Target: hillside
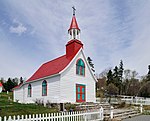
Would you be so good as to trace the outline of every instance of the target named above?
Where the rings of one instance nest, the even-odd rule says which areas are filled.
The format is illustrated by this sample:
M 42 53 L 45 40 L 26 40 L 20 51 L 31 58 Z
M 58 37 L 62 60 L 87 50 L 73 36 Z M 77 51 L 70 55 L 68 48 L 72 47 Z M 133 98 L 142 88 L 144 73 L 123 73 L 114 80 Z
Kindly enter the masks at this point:
M 17 103 L 12 101 L 13 97 L 13 95 L 11 91 L 9 94 L 2 92 L 4 93 L 0 93 L 0 115 L 1 117 L 6 116 L 20 115 L 35 114 L 46 113 L 57 112 L 57 109 L 55 108 L 48 108 L 40 105 L 32 104 L 23 104 Z

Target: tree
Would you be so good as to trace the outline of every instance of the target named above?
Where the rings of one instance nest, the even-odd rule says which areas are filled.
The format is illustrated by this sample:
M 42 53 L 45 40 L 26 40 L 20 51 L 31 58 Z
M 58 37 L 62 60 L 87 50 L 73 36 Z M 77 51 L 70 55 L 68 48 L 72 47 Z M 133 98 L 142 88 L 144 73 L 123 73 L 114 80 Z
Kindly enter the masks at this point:
M 137 78 L 136 78 L 138 74 L 135 70 L 133 71 L 129 69 L 125 70 L 124 71 L 124 75 L 123 86 L 123 90 L 124 94 L 129 95 L 137 95 L 138 92 L 140 88 L 141 84 Z
M 119 70 L 117 66 L 115 66 L 113 76 L 115 86 L 118 87 L 119 91 L 119 95 L 121 92 L 121 83 L 122 85 L 119 74 Z
M 11 78 L 8 78 L 8 81 L 4 83 L 3 84 L 3 85 L 5 89 L 5 91 L 10 91 L 8 92 L 12 91 L 12 90 L 16 85 L 17 87 L 17 82 L 16 84 L 15 79 L 11 80 Z
M 146 97 L 150 97 L 150 87 L 149 89 L 150 85 L 150 82 L 146 82 L 139 90 L 138 96 Z
M 123 91 L 123 84 L 122 86 L 123 78 L 123 72 L 124 70 L 123 65 L 123 61 L 121 59 L 119 66 L 118 73 L 119 79 L 119 83 L 118 87 L 119 89 L 119 93 L 120 95 Z
M 148 70 L 147 79 L 145 80 L 150 81 L 150 65 L 148 66 Z
M 114 83 L 113 75 L 111 70 L 109 70 L 107 74 L 107 85 L 111 84 L 109 83 Z
M 131 70 L 127 69 L 125 70 L 124 71 L 124 78 L 123 85 L 122 89 L 124 94 L 127 95 L 127 92 L 129 88 L 131 76 L 131 74 L 130 76 Z
M 97 80 L 96 85 L 97 89 L 96 87 L 97 91 L 96 89 L 97 93 L 96 91 L 98 97 L 104 98 L 102 97 L 104 97 L 104 93 L 106 89 L 106 77 L 101 78 L 97 79 L 98 81 Z
M 136 96 L 138 94 L 140 87 L 140 83 L 138 79 L 134 78 L 133 77 L 130 81 L 128 90 L 127 91 L 127 95 Z
M 87 60 L 90 66 L 92 71 L 95 72 L 94 65 L 92 62 L 92 60 L 89 56 L 87 59 Z
M 124 70 L 123 65 L 123 61 L 121 59 L 119 66 L 119 70 L 118 75 L 122 83 L 123 76 L 123 72 Z
M 24 80 L 22 79 L 24 78 L 20 77 L 20 83 L 18 84 L 22 84 Z
M 117 87 L 112 83 L 110 83 L 107 87 L 107 91 L 109 95 L 117 95 L 119 90 L 118 87 Z

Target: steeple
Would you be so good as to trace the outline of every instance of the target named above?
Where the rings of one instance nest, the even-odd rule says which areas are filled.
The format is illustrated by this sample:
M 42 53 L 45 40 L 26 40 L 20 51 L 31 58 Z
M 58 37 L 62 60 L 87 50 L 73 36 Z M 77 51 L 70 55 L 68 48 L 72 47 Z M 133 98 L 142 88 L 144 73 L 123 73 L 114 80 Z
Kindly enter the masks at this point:
M 76 39 L 80 39 L 80 30 L 77 23 L 75 13 L 76 10 L 75 7 L 71 7 L 73 8 L 73 15 L 72 20 L 70 26 L 69 30 L 68 28 L 69 40 Z
M 70 58 L 71 57 L 75 55 L 73 54 L 76 54 L 80 48 L 84 47 L 83 46 L 82 42 L 80 40 L 80 30 L 77 23 L 75 13 L 75 9 L 76 11 L 75 7 L 71 7 L 73 8 L 73 15 L 72 20 L 70 26 L 69 30 L 68 28 L 69 41 L 66 46 L 66 56 Z

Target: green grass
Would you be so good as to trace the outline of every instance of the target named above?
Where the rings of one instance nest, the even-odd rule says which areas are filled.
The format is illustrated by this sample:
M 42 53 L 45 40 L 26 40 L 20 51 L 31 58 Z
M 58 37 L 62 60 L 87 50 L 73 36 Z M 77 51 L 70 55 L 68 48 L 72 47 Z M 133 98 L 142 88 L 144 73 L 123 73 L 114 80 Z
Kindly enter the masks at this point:
M 21 115 L 36 114 L 49 113 L 56 112 L 59 110 L 55 108 L 48 108 L 40 105 L 32 104 L 23 104 L 17 103 L 12 101 L 13 97 L 12 92 L 8 94 L 6 93 L 0 93 L 0 115 L 1 117 L 6 116 Z M 8 100 L 9 96 L 11 100 Z

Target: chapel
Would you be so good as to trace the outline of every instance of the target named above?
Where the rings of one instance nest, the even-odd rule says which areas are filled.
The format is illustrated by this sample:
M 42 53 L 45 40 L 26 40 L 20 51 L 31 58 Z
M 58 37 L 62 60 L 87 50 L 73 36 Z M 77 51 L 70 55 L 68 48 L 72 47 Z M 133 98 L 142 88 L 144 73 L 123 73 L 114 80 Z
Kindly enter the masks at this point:
M 35 101 L 40 100 L 44 102 L 45 103 L 49 102 L 54 103 L 68 103 L 66 102 L 73 103 L 92 102 L 96 102 L 96 92 L 95 88 L 96 82 L 97 81 L 87 61 L 87 58 L 84 53 L 83 46 L 84 46 L 80 38 L 81 31 L 78 25 L 76 18 L 75 12 L 74 10 L 70 26 L 68 30 L 69 39 L 66 45 L 66 50 L 65 54 L 55 59 L 42 64 L 33 75 L 29 78 L 22 84 L 21 84 L 14 88 L 13 92 L 14 94 L 14 101 L 18 101 L 21 103 L 35 103 Z

